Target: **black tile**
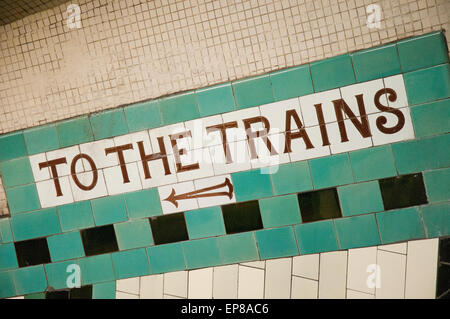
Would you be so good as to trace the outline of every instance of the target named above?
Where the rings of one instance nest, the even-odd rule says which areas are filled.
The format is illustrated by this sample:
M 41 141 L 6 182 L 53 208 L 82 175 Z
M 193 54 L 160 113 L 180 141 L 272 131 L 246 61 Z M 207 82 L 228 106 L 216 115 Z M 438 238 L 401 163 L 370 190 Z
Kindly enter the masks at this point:
M 172 214 L 162 215 L 149 218 L 150 221 L 153 238 L 156 245 L 188 240 L 188 235 L 184 215 L 183 213 L 176 213 Z
M 450 290 L 450 265 L 445 263 L 440 263 L 438 267 L 437 282 L 437 286 L 436 297 L 441 299 Z
M 89 256 L 118 251 L 118 247 L 115 233 L 113 225 L 107 225 L 103 226 L 97 227 L 81 230 L 81 235 L 84 248 L 86 256 Z
M 46 238 L 40 238 L 38 239 L 34 239 L 23 241 L 15 242 L 14 244 L 18 262 L 19 267 L 24 267 L 41 264 L 50 263 L 51 261 L 47 242 Z
M 422 174 L 418 173 L 419 174 L 413 174 L 393 177 L 379 180 L 380 188 L 385 209 L 387 210 L 407 207 L 424 204 L 428 203 L 424 186 Z
M 258 201 L 250 201 L 248 202 L 238 203 L 226 205 L 222 206 L 222 210 L 226 231 L 227 235 L 228 234 L 243 232 L 255 230 L 262 229 L 263 227 Z
M 329 219 L 342 217 L 338 196 L 336 188 L 327 189 L 298 194 L 298 198 L 302 220 L 302 222 L 309 222 Z
M 92 285 L 87 285 L 79 288 L 72 288 L 69 295 L 70 297 L 70 299 L 92 299 Z
M 45 297 L 47 299 L 69 299 L 69 290 L 61 290 L 57 291 L 47 291 Z
M 441 238 L 439 244 L 439 258 L 440 262 L 445 262 L 450 264 L 450 237 L 445 237 L 447 238 Z

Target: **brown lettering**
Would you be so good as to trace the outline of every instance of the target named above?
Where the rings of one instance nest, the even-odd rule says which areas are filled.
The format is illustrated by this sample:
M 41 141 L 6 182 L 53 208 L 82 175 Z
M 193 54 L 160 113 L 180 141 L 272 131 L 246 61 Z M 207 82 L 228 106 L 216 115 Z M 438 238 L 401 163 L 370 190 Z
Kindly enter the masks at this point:
M 177 172 L 182 172 L 200 168 L 198 163 L 196 163 L 188 165 L 182 165 L 181 161 L 180 156 L 186 154 L 186 149 L 183 148 L 179 149 L 177 144 L 177 140 L 182 138 L 191 137 L 191 132 L 189 131 L 185 131 L 173 135 L 169 135 L 170 137 L 171 143 L 174 153 L 174 155 L 176 163 Z
M 398 121 L 396 125 L 390 128 L 383 126 L 387 123 L 387 119 L 385 116 L 381 116 L 376 119 L 376 123 L 377 127 L 382 133 L 389 134 L 393 134 L 401 130 L 405 123 L 405 118 L 402 112 L 398 109 L 382 105 L 380 102 L 380 98 L 382 94 L 389 94 L 388 99 L 392 102 L 396 101 L 397 95 L 395 91 L 389 87 L 385 89 L 381 89 L 376 92 L 374 99 L 375 104 L 377 108 L 381 111 L 391 113 L 397 117 Z
M 51 172 L 55 187 L 57 196 L 58 197 L 63 195 L 62 192 L 60 182 L 58 177 L 58 173 L 56 167 L 57 165 L 62 164 L 66 164 L 67 162 L 66 158 L 64 157 L 45 162 L 39 163 L 39 168 L 42 169 L 48 167 L 50 167 Z
M 143 141 L 141 141 L 137 142 L 140 155 L 142 163 L 144 174 L 145 179 L 150 179 L 151 177 L 148 164 L 149 161 L 157 160 L 161 159 L 163 164 L 165 175 L 167 175 L 171 174 L 171 173 L 169 165 L 166 154 L 167 155 L 163 139 L 163 137 L 159 137 L 157 138 L 160 151 L 160 153 L 146 154 L 144 148 Z
M 226 164 L 228 164 L 232 163 L 231 150 L 230 152 L 229 146 L 227 143 L 226 130 L 230 128 L 237 128 L 237 123 L 238 122 L 234 121 L 233 122 L 229 122 L 217 125 L 206 127 L 206 132 L 208 133 L 216 131 L 219 131 L 221 136 L 223 148 L 226 160 Z
M 270 125 L 266 117 L 255 117 L 243 120 L 251 155 L 251 158 L 254 159 L 258 158 L 258 153 L 257 155 L 254 139 L 258 137 L 261 137 L 264 143 L 269 151 L 271 155 L 276 155 L 278 154 L 268 138 L 267 135 L 270 130 Z M 264 125 L 264 129 L 253 132 L 250 125 L 260 122 Z
M 118 146 L 105 149 L 105 154 L 107 155 L 113 153 L 117 153 L 121 170 L 123 179 L 123 183 L 128 183 L 130 182 L 125 162 L 123 154 L 124 151 L 127 150 L 133 149 L 133 147 L 131 143 L 130 144 L 126 144 Z
M 71 174 L 74 181 L 77 186 L 81 189 L 87 191 L 91 190 L 96 186 L 98 179 L 98 173 L 97 168 L 92 158 L 86 154 L 81 153 L 81 154 L 76 155 L 73 159 L 71 165 Z M 89 164 L 90 165 L 93 176 L 91 184 L 87 186 L 83 185 L 79 180 L 76 174 L 76 163 L 81 159 L 86 159 Z
M 286 134 L 286 139 L 284 153 L 288 153 L 292 152 L 291 143 L 292 139 L 303 138 L 307 149 L 314 148 L 308 135 L 296 111 L 294 109 L 286 111 L 286 128 L 285 126 Z M 293 118 L 298 128 L 297 132 L 290 131 L 291 123 L 291 118 Z
M 329 139 L 326 127 L 323 113 L 322 104 L 317 104 L 313 105 L 315 106 L 317 116 L 322 139 L 323 143 L 323 146 L 327 146 L 330 145 Z

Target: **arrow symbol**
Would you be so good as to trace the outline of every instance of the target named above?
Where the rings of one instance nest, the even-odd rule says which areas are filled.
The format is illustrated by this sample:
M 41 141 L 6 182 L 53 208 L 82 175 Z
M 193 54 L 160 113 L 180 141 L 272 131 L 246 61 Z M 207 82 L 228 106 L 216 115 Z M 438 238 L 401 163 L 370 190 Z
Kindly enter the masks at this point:
M 182 194 L 177 195 L 173 187 L 171 194 L 164 200 L 172 203 L 176 207 L 178 207 L 178 201 L 181 200 L 205 197 L 222 196 L 226 196 L 231 200 L 233 196 L 233 186 L 227 177 L 224 182 L 220 184 L 213 186 L 208 187 L 190 192 Z M 204 193 L 212 190 L 219 189 L 226 186 L 228 187 L 228 192 L 224 191 L 220 192 L 216 192 Z

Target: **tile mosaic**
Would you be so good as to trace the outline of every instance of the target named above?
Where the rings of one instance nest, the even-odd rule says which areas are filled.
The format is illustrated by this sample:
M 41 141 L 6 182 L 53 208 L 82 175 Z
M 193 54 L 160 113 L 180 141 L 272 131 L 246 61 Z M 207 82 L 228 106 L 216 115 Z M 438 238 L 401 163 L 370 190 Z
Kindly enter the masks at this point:
M 113 139 L 102 139 L 102 140 L 80 144 L 79 146 L 80 152 L 89 156 L 93 161 L 97 169 L 102 169 L 102 168 L 115 166 L 119 164 L 118 158 L 116 153 L 112 153 L 106 156 L 105 149 L 112 148 L 115 146 Z M 80 159 L 87 171 L 92 169 L 89 164 L 85 159 Z M 68 159 L 68 163 L 72 161 L 72 159 Z
M 154 216 L 162 214 L 162 211 L 158 193 L 157 188 L 153 188 L 140 191 L 128 193 L 124 194 L 126 206 L 129 219 L 148 217 Z
M 23 132 L 24 137 L 28 152 L 31 155 L 48 151 L 54 150 L 59 148 L 59 144 L 57 132 L 55 125 L 51 124 L 51 125 L 40 126 L 35 128 L 28 129 Z
M 0 244 L 0 271 L 17 268 L 18 264 L 16 255 L 15 246 L 13 243 L 9 243 L 5 244 Z
M 340 89 L 334 89 L 326 91 L 312 94 L 300 97 L 299 98 L 300 107 L 303 120 L 302 124 L 306 127 L 310 127 L 320 125 L 337 121 L 336 114 L 334 110 L 333 100 L 337 100 L 341 99 Z M 319 121 L 320 117 L 322 117 L 324 121 Z
M 125 165 L 111 167 L 103 169 L 103 172 L 109 195 L 115 195 L 133 191 L 142 190 L 143 186 L 142 186 L 139 174 L 138 167 L 137 163 L 129 163 Z
M 450 205 L 447 201 L 447 203 L 443 203 L 430 205 L 422 207 L 421 211 L 428 238 L 435 237 L 439 237 L 446 236 L 450 234 L 450 215 L 448 213 Z
M 80 173 L 75 176 L 69 179 L 74 201 L 76 202 L 86 200 L 107 196 L 108 192 L 103 172 L 104 171 L 100 170 L 99 171 Z M 88 188 L 93 187 L 91 190 L 81 189 L 77 183 L 82 185 L 84 188 Z
M 297 130 L 298 128 L 295 121 L 291 120 L 290 125 L 286 128 L 286 122 L 287 112 L 291 112 L 299 117 L 300 121 L 302 121 L 302 117 L 299 100 L 298 98 L 292 98 L 272 103 L 263 105 L 259 107 L 261 116 L 267 119 L 270 123 L 270 127 L 266 133 L 267 135 L 271 135 L 286 131 Z
M 211 299 L 213 291 L 213 268 L 202 269 L 194 270 L 189 272 L 188 285 L 188 293 L 189 299 Z
M 4 188 L 8 188 L 32 183 L 34 182 L 33 173 L 31 169 L 30 162 L 28 158 L 25 157 L 3 162 L 0 162 L 0 172 Z
M 114 272 L 110 253 L 101 255 L 89 257 L 78 259 L 78 261 L 82 275 L 81 279 L 81 284 L 83 285 L 114 280 Z
M 129 249 L 142 247 L 149 246 L 153 244 L 153 240 L 149 222 L 147 219 L 142 219 L 120 223 L 114 225 L 117 241 L 120 250 L 125 250 Z
M 197 105 L 196 97 L 194 92 L 189 92 L 167 97 L 160 100 L 160 105 L 161 113 L 164 124 L 172 124 L 180 122 L 194 119 L 200 117 L 199 111 Z
M 276 173 L 270 175 L 275 196 L 276 195 L 282 195 L 297 192 L 301 192 L 313 189 L 312 188 L 312 183 L 309 168 L 307 160 L 302 162 L 298 162 L 280 165 Z
M 320 256 L 319 281 L 318 290 L 318 295 L 319 299 L 344 299 L 346 294 L 347 259 L 347 251 L 337 251 L 335 252 L 321 253 Z
M 178 137 L 177 142 L 178 147 L 179 149 L 183 148 L 188 150 L 192 149 L 191 144 L 191 137 L 187 136 L 183 137 L 184 138 L 179 137 L 183 133 L 187 130 L 184 123 L 185 122 L 162 126 L 160 127 L 148 130 L 152 148 L 152 154 L 160 154 L 160 156 L 163 156 L 174 153 L 170 136 L 171 135 Z M 151 153 L 147 151 L 146 155 L 150 155 Z
M 151 188 L 163 185 L 171 184 L 177 182 L 176 169 L 175 164 L 175 160 L 173 155 L 168 155 L 162 157 L 157 160 L 151 160 L 147 162 L 141 161 L 137 163 L 139 174 L 141 181 L 143 189 Z
M 48 237 L 47 239 L 48 245 L 48 249 L 50 253 L 51 259 L 53 262 L 66 260 L 75 258 L 84 257 L 85 255 L 83 246 L 80 234 L 80 232 L 76 231 L 75 232 L 71 232 Z
M 189 239 L 188 236 L 185 219 L 183 213 L 174 213 L 165 215 L 150 217 L 150 223 L 152 232 L 155 245 L 157 245 L 187 240 Z
M 398 114 L 385 114 L 381 115 L 377 114 L 373 114 L 368 116 L 369 123 L 371 127 L 378 127 L 378 130 L 373 130 L 372 138 L 374 147 L 375 146 L 407 140 L 414 139 L 414 131 L 411 119 L 410 110 L 408 107 L 397 110 Z M 377 121 L 384 121 L 384 119 L 386 124 L 379 126 Z M 386 130 L 386 133 L 381 131 L 380 127 L 383 127 L 383 130 Z M 402 121 L 401 119 L 404 119 L 404 125 L 401 127 Z M 394 130 L 394 133 L 393 133 L 387 130 Z
M 381 244 L 374 214 L 369 215 L 365 215 L 355 216 L 334 220 L 334 222 L 339 243 L 341 249 L 348 249 Z
M 450 99 L 446 99 L 433 102 L 415 106 L 410 111 L 416 137 L 418 138 L 431 136 L 449 132 L 450 130 L 450 124 L 448 120 L 450 117 Z
M 120 279 L 140 276 L 149 275 L 150 273 L 149 265 L 147 255 L 145 250 L 146 249 L 143 248 L 139 249 L 129 250 L 112 253 L 111 256 L 116 279 Z
M 36 187 L 33 183 L 28 185 L 10 188 L 5 190 L 6 196 L 8 203 L 8 207 L 11 215 L 18 213 L 27 212 L 39 209 L 41 208 L 37 191 Z
M 184 124 L 185 130 L 190 132 L 192 138 L 189 140 L 191 145 L 190 149 L 196 149 L 203 148 L 215 145 L 222 145 L 222 130 L 227 128 L 223 126 L 222 115 L 212 115 L 214 116 L 205 117 L 185 122 Z
M 336 250 L 338 249 L 335 230 L 333 224 L 331 220 L 322 221 L 297 225 L 294 228 L 300 253 L 301 254 L 312 254 L 329 251 Z
M 249 202 L 230 204 L 222 206 L 222 211 L 226 232 L 228 234 L 236 233 L 260 229 L 264 228 L 263 227 L 258 201 L 249 201 Z
M 352 151 L 359 149 L 368 148 L 373 146 L 373 137 L 369 136 L 371 133 L 363 132 L 362 134 L 350 119 L 345 120 L 340 122 L 334 122 L 327 125 L 327 129 L 329 136 L 330 148 L 331 154 L 337 154 Z M 375 132 L 372 136 L 378 135 Z M 403 134 L 399 137 L 402 138 Z M 369 114 L 369 119 L 371 118 Z M 361 130 L 364 130 L 362 127 Z M 359 122 L 359 118 L 357 121 Z
M 213 168 L 216 175 L 220 175 L 233 173 L 248 170 L 251 168 L 250 155 L 247 141 L 241 139 L 240 141 L 228 143 L 225 147 L 226 147 L 227 151 L 226 151 L 229 157 L 229 161 L 228 162 L 224 150 L 223 145 L 217 145 L 210 148 L 211 159 L 213 163 Z
M 173 244 L 169 244 L 154 246 L 147 248 L 147 254 L 149 258 L 150 269 L 152 274 L 165 273 L 176 271 L 185 270 L 186 268 L 183 250 L 180 243 L 174 243 Z
M 106 282 L 98 283 L 93 285 L 92 298 L 93 299 L 115 299 L 116 282 L 114 281 L 109 281 L 111 282 Z
M 44 291 L 47 287 L 47 283 L 46 279 L 43 265 L 36 266 L 23 268 L 18 269 L 13 272 L 13 278 L 15 287 L 15 291 L 17 295 L 22 295 L 27 294 Z
M 239 266 L 238 283 L 238 299 L 262 299 L 264 296 L 264 270 L 248 267 L 243 266 Z
M 266 263 L 265 281 L 264 296 L 265 299 L 289 299 L 291 295 L 291 276 L 292 262 L 291 258 L 283 258 L 281 259 L 267 260 Z
M 416 206 L 412 208 L 408 208 L 386 212 L 376 214 L 376 218 L 382 243 L 384 244 L 407 240 L 425 238 L 425 235 L 419 210 Z M 402 227 L 398 227 L 398 225 L 402 225 Z
M 177 180 L 180 182 L 192 180 L 196 178 L 203 178 L 215 175 L 214 174 L 213 165 L 209 149 L 205 148 L 201 149 L 197 149 L 192 151 L 188 151 L 177 159 L 175 154 L 175 163 L 177 166 Z M 197 170 L 194 168 L 198 166 Z
M 310 63 L 311 73 L 314 89 L 315 92 L 319 92 L 334 88 L 343 86 L 355 83 L 355 77 L 352 65 L 350 54 L 344 54 L 327 59 Z
M 20 157 L 27 155 L 27 150 L 25 144 L 25 142 L 22 131 L 18 131 L 20 132 L 15 132 L 0 136 L 0 161 L 4 161 Z
M 380 189 L 383 200 L 384 208 L 387 210 L 412 206 L 424 204 L 428 203 L 423 180 L 422 174 L 415 174 L 405 175 L 389 178 L 379 180 Z
M 123 108 L 114 109 L 90 115 L 90 119 L 91 125 L 95 140 L 99 140 L 125 134 L 129 132 Z
M 119 222 L 127 220 L 127 216 L 125 204 L 123 195 L 115 195 L 117 196 L 112 196 L 100 198 L 91 201 L 91 203 L 95 224 L 98 226 Z
M 198 203 L 196 198 L 184 198 L 183 194 L 190 193 L 196 190 L 193 181 L 189 181 L 176 184 L 158 187 L 159 198 L 161 199 L 161 205 L 163 214 L 168 214 L 185 211 L 187 210 L 198 209 Z
M 262 259 L 285 257 L 289 256 L 298 255 L 298 251 L 297 244 L 295 238 L 294 233 L 291 227 L 284 227 L 282 228 L 267 229 L 256 231 L 255 235 L 257 243 L 261 258 Z
M 179 271 L 175 272 L 164 274 L 164 293 L 173 296 L 178 297 L 187 298 L 188 288 L 188 271 Z
M 254 146 L 253 150 L 255 154 L 252 158 L 252 147 L 249 147 L 251 159 L 250 160 L 251 166 L 253 169 L 258 168 L 263 168 L 271 166 L 274 166 L 274 170 L 275 172 L 278 165 L 288 163 L 290 160 L 290 155 L 284 152 L 286 139 L 286 138 L 284 133 L 270 135 L 267 139 L 261 138 L 252 139 L 251 145 L 255 145 Z M 261 172 L 272 172 L 271 168 L 266 169 L 261 169 Z M 267 146 L 270 145 L 270 148 Z
M 380 187 L 377 181 L 368 182 L 355 184 L 339 187 L 337 189 L 342 210 L 342 216 L 350 216 L 375 212 L 384 210 L 381 196 Z
M 67 204 L 74 202 L 74 200 L 69 176 L 63 176 L 56 179 L 52 179 L 39 182 L 35 184 L 39 198 L 40 203 L 40 207 L 45 208 L 57 206 Z
M 297 224 L 301 223 L 301 219 L 298 201 L 296 194 L 289 195 L 269 198 L 260 200 L 259 203 L 261 216 L 264 227 L 267 228 Z
M 212 207 L 208 208 L 204 208 L 196 210 L 185 212 L 185 217 L 188 233 L 190 239 L 196 239 L 200 238 L 217 236 L 225 234 L 225 228 L 222 213 L 220 207 Z
M 201 268 L 219 265 L 221 264 L 221 259 L 218 246 L 217 239 L 215 238 L 206 238 L 204 239 L 200 239 L 184 242 L 183 241 L 182 246 L 186 262 L 187 268 L 190 269 Z
M 232 178 L 235 189 L 236 198 L 238 202 L 251 200 L 254 199 L 258 199 L 264 197 L 268 197 L 273 195 L 272 185 L 271 184 L 270 175 L 266 174 L 261 174 L 260 169 L 250 171 L 240 172 L 232 174 Z
M 348 250 L 347 279 L 347 289 L 350 289 L 374 295 L 375 293 L 375 286 L 377 282 L 377 275 L 382 277 L 384 273 L 378 274 L 376 272 L 378 268 L 372 269 L 373 265 L 377 265 L 377 247 L 369 247 L 353 249 Z
M 376 299 L 403 299 L 405 296 L 405 288 L 406 266 L 407 256 L 380 250 L 377 253 L 377 263 L 381 270 L 380 284 L 375 293 Z
M 337 192 L 335 188 L 330 189 L 326 189 L 322 190 L 303 193 L 298 194 L 298 199 L 301 215 L 302 221 L 305 222 L 317 221 L 320 220 L 334 218 L 338 218 L 342 216 L 341 209 L 339 205 L 339 201 Z
M 292 276 L 291 299 L 317 299 L 318 297 L 318 281 L 294 276 Z
M 125 135 L 114 137 L 113 140 L 116 147 L 126 147 L 126 149 L 122 151 L 123 159 L 124 162 L 127 163 L 137 162 L 141 160 L 140 152 L 138 144 L 140 142 L 142 142 L 142 146 L 146 153 L 152 153 L 152 149 L 149 135 L 147 130 L 136 132 Z M 112 157 L 112 154 L 108 154 L 107 157 Z M 119 164 L 121 162 L 117 161 L 115 165 Z M 131 144 L 131 147 L 128 145 Z
M 260 111 L 260 107 L 252 107 L 222 114 L 222 119 L 225 126 L 225 132 L 227 143 L 243 140 L 247 140 L 246 128 L 243 119 L 254 119 L 255 123 L 250 123 L 250 127 L 255 131 L 260 130 L 264 130 L 265 128 L 264 124 L 262 123 Z
M 51 235 L 61 232 L 60 227 L 58 219 L 55 208 L 49 208 L 51 209 L 46 209 L 29 213 L 25 213 L 12 216 L 10 222 L 15 241 L 19 241 L 29 239 L 45 236 Z
M 273 93 L 270 76 L 268 75 L 259 76 L 235 81 L 232 84 L 232 86 L 236 103 L 236 107 L 240 109 L 270 103 L 274 101 Z
M 356 182 L 366 181 L 388 177 L 395 176 L 396 172 L 392 150 L 390 144 L 352 152 L 349 153 L 352 170 Z
M 162 274 L 159 275 L 153 275 L 140 277 L 140 286 L 139 295 L 140 299 L 163 299 L 163 286 L 164 278 Z
M 337 155 L 333 155 L 328 157 L 315 159 L 309 161 L 314 188 L 317 189 L 336 186 L 339 185 L 349 184 L 354 182 L 351 168 L 349 160 L 348 154 L 341 154 Z
M 239 266 L 237 264 L 224 266 L 214 267 L 213 278 L 213 290 L 212 294 L 214 299 L 237 299 L 238 283 L 238 272 Z
M 139 103 L 128 106 L 124 108 L 125 116 L 128 127 L 131 132 L 139 131 L 144 129 L 148 129 L 161 126 L 163 123 L 162 121 L 160 108 L 158 99 L 150 101 Z
M 351 85 L 339 88 L 340 94 L 343 100 L 348 107 L 354 115 L 358 117 L 359 121 L 363 113 L 361 112 L 360 107 L 360 102 L 365 114 L 371 114 L 375 113 L 380 112 L 375 103 L 374 97 L 378 91 L 383 90 L 385 86 L 382 78 L 377 78 L 377 79 L 366 82 Z M 388 105 L 387 100 L 383 94 L 380 98 L 380 102 L 384 105 Z M 345 112 L 342 109 L 343 118 L 347 119 L 351 116 Z M 335 111 L 333 105 L 331 103 L 331 110 L 334 114 Z M 357 95 L 362 95 L 361 101 L 358 99 Z
M 277 71 L 270 73 L 270 78 L 273 90 L 274 98 L 277 101 L 283 100 L 308 94 L 313 93 L 312 78 L 311 80 L 310 68 L 309 64 L 305 64 L 297 67 L 285 69 Z
M 227 264 L 246 261 L 259 260 L 259 255 L 257 247 L 255 238 L 253 232 L 245 232 L 232 235 L 224 236 L 219 236 L 217 239 L 220 252 L 223 264 Z
M 14 243 L 15 251 L 16 256 L 17 254 L 18 267 L 23 267 L 34 266 L 34 265 L 50 263 L 51 259 L 47 240 L 44 238 L 40 238 L 38 239 L 34 239 L 22 241 L 17 241 Z
M 289 154 L 291 162 L 302 161 L 302 160 L 320 157 L 326 156 L 331 154 L 330 149 L 328 145 L 323 146 L 322 142 L 322 138 L 321 131 L 325 126 L 315 126 L 307 129 L 308 139 L 304 138 L 299 138 L 291 139 L 290 146 L 291 151 Z M 289 132 L 285 134 L 288 136 Z M 312 147 L 308 144 L 311 143 Z
M 234 98 L 232 88 L 230 83 L 226 83 L 199 89 L 195 90 L 200 116 L 208 116 L 221 113 L 233 111 L 235 106 Z
M 81 235 L 84 249 L 86 256 L 90 256 L 108 253 L 118 251 L 118 246 L 116 237 L 113 225 L 108 225 L 104 226 L 96 227 L 81 230 Z
M 56 123 L 56 128 L 60 147 L 63 148 L 92 141 L 94 138 L 92 130 L 88 116 L 83 116 Z
M 78 229 L 88 228 L 94 226 L 94 222 L 91 205 L 90 201 L 82 201 L 57 207 L 57 210 L 62 231 L 65 232 Z
M 292 275 L 297 276 L 304 277 L 309 279 L 318 280 L 319 274 L 319 254 L 311 254 L 309 255 L 304 255 L 293 257 L 292 262 Z

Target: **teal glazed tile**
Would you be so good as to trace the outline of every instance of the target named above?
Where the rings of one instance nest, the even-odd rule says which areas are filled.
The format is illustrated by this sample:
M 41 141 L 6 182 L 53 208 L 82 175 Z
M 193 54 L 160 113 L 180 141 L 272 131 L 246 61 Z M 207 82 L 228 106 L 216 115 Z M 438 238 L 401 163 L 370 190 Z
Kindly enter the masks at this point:
M 22 131 L 18 131 L 20 132 L 16 132 L 3 135 L 0 135 L 0 161 L 4 161 L 20 157 L 27 156 L 27 150 L 25 144 L 25 142 Z
M 13 243 L 8 243 L 6 244 L 0 244 L 0 271 L 11 269 L 18 268 L 18 264 L 15 250 L 14 245 Z
M 355 78 L 350 55 L 348 54 L 338 56 L 310 63 L 311 72 L 314 90 L 315 92 L 319 92 L 349 85 L 355 83 Z
M 313 222 L 309 223 L 301 224 L 294 227 L 295 234 L 296 236 L 300 254 L 312 254 L 330 251 L 339 250 L 336 238 L 336 234 L 332 220 L 325 220 L 323 221 Z
M 399 174 L 405 174 L 446 167 L 450 166 L 450 158 L 448 155 L 448 151 L 450 148 L 450 134 L 446 134 L 444 135 L 394 144 L 392 146 L 396 164 Z
M 300 161 L 302 162 L 297 162 L 285 164 L 279 166 L 276 172 L 270 175 L 275 195 L 282 195 L 292 193 L 307 191 L 313 189 L 308 162 L 306 161 Z
M 116 136 L 123 135 L 129 133 L 125 116 L 124 112 L 122 108 L 118 108 L 91 115 L 90 120 L 95 140 L 98 140 Z
M 98 283 L 93 285 L 92 298 L 95 299 L 115 299 L 116 291 L 116 282 L 114 281 L 109 281 L 111 282 L 106 282 Z
M 82 258 L 78 260 L 81 272 L 81 284 L 86 285 L 101 282 L 115 280 L 111 257 L 111 254 L 105 254 L 101 255 L 95 256 L 90 257 Z
M 0 272 L 0 298 L 2 298 L 11 297 L 15 295 L 14 283 L 13 278 L 13 272 L 11 271 L 3 271 L 5 272 Z
M 445 201 L 450 200 L 450 168 L 445 168 L 447 169 L 436 170 L 424 172 L 424 180 L 427 193 L 429 202 L 434 202 Z
M 146 102 L 130 105 L 124 108 L 125 115 L 128 125 L 130 132 L 134 132 L 146 129 L 155 128 L 163 125 L 162 121 L 160 108 L 158 99 Z
M 18 213 L 27 212 L 40 209 L 41 208 L 36 186 L 35 184 L 29 184 L 29 185 L 13 187 L 5 190 L 9 208 L 11 215 L 17 214 Z
M 237 109 L 242 109 L 250 107 L 257 106 L 269 103 L 274 102 L 274 100 L 271 83 L 270 77 L 267 73 L 266 75 L 259 76 L 235 81 L 232 84 L 234 94 L 236 102 Z
M 47 286 L 47 282 L 45 274 L 43 265 L 36 266 L 23 268 L 18 269 L 13 272 L 13 275 L 16 293 L 18 295 L 22 295 L 34 293 L 39 292 L 46 290 Z
M 218 247 L 217 238 L 214 237 L 210 238 L 200 239 L 187 241 L 182 243 L 182 246 L 186 262 L 187 268 L 192 269 L 207 267 L 216 266 L 221 264 L 221 260 Z
M 342 210 L 342 216 L 350 216 L 364 214 L 374 212 L 378 212 L 384 210 L 380 189 L 378 181 L 370 181 L 372 182 L 367 182 L 338 187 L 338 193 Z
M 68 281 L 72 284 L 75 280 L 75 270 L 78 265 L 78 260 L 71 260 L 67 261 L 47 264 L 44 265 L 48 283 L 48 285 L 54 289 L 64 289 L 68 288 Z M 81 277 L 83 277 L 83 273 L 80 273 Z
M 163 273 L 175 271 L 185 270 L 186 268 L 183 250 L 180 243 L 172 243 L 168 244 L 153 246 L 147 249 L 147 253 L 149 260 L 151 272 L 153 274 Z
M 150 217 L 160 215 L 162 214 L 162 210 L 157 189 L 158 188 L 152 188 L 140 191 L 124 194 L 125 201 L 128 214 L 130 219 Z
M 39 126 L 39 127 L 28 129 L 23 132 L 24 137 L 28 152 L 31 155 L 53 150 L 58 149 L 59 147 L 58 134 L 57 136 L 56 126 L 52 124 L 52 125 Z
M 233 93 L 231 83 L 226 83 L 199 89 L 196 90 L 196 94 L 200 117 L 209 116 L 233 111 L 235 109 L 235 105 Z
M 185 212 L 185 216 L 186 224 L 190 240 L 191 239 L 195 239 L 223 235 L 225 234 L 225 228 L 221 210 L 219 206 L 211 207 L 194 210 Z
M 83 245 L 81 239 L 80 232 L 76 231 L 48 237 L 47 239 L 50 255 L 53 262 L 61 261 L 85 256 Z
M 380 234 L 382 244 L 387 244 L 402 241 L 424 238 L 425 236 L 420 214 L 417 207 L 413 207 L 409 208 L 401 209 L 376 214 L 376 218 Z
M 250 261 L 259 260 L 259 255 L 254 234 L 253 232 L 245 232 L 236 234 L 218 237 L 218 244 L 223 263 L 224 264 L 230 264 L 234 263 Z
M 114 225 L 117 240 L 120 250 L 123 250 L 148 246 L 153 245 L 153 240 L 149 222 L 148 219 L 140 219 L 142 220 L 137 220 L 120 223 Z
M 82 116 L 57 123 L 56 126 L 60 147 L 63 148 L 92 141 L 94 138 L 90 122 L 88 116 Z
M 273 258 L 277 258 L 298 255 L 298 250 L 297 245 L 292 227 L 284 227 L 282 228 L 278 228 L 261 230 L 255 232 L 255 235 L 261 258 L 261 260 Z
M 145 249 L 143 248 L 141 249 L 129 250 L 120 252 L 112 253 L 112 257 L 115 274 L 116 279 L 120 279 L 134 277 L 149 275 L 150 273 L 147 255 Z
M 11 226 L 15 241 L 19 241 L 29 239 L 41 237 L 56 234 L 61 232 L 60 227 L 55 207 L 34 212 L 15 215 L 11 216 Z
M 340 249 L 347 249 L 371 246 L 379 245 L 381 243 L 374 214 L 364 215 L 343 218 L 334 220 L 334 222 L 340 247 Z
M 261 174 L 261 172 L 258 168 L 254 170 L 234 173 L 232 175 L 232 179 L 235 190 L 236 199 L 238 202 L 272 196 L 273 194 L 271 182 L 269 174 Z
M 357 82 L 363 82 L 393 75 L 401 73 L 400 63 L 399 61 L 396 44 L 391 44 L 360 51 L 353 54 L 351 54 Z
M 450 95 L 450 66 L 447 62 L 447 64 L 435 66 L 430 68 L 420 70 L 407 73 L 404 74 L 405 89 L 406 89 L 409 105 L 421 104 L 422 103 L 429 102 L 440 99 L 448 98 Z
M 430 238 L 446 236 L 450 235 L 450 202 L 445 202 L 443 203 L 434 204 L 421 207 L 421 210 L 425 227 L 427 232 L 427 237 Z
M 360 150 L 349 153 L 351 165 L 353 170 L 353 174 L 356 182 L 366 181 L 395 176 L 397 174 L 394 162 L 394 158 L 391 146 L 389 145 L 385 145 L 376 147 Z
M 309 64 L 296 67 L 273 72 L 270 75 L 271 82 L 273 90 L 275 100 L 278 101 L 288 99 L 305 95 L 313 93 L 313 88 Z
M 430 33 L 397 42 L 399 56 L 403 72 L 406 72 L 424 68 L 448 62 L 448 55 L 446 43 L 443 33 L 441 31 Z
M 301 219 L 299 206 L 296 193 L 290 195 L 267 198 L 259 201 L 261 217 L 263 222 L 264 228 L 268 228 L 288 225 L 297 224 L 301 223 Z
M 39 292 L 41 293 L 37 293 L 29 294 L 24 296 L 24 299 L 45 299 L 45 293 L 43 292 Z
M 4 188 L 7 188 L 33 183 L 34 179 L 30 163 L 28 157 L 23 157 L 8 161 L 0 162 L 0 174 L 2 178 Z
M 345 152 L 345 154 L 341 154 L 315 159 L 309 161 L 314 188 L 317 189 L 324 188 L 353 183 L 353 176 L 348 156 Z
M 11 242 L 13 241 L 13 237 L 10 222 L 10 218 L 4 218 L 0 219 L 0 227 L 1 241 L 4 243 Z
M 127 220 L 127 216 L 124 199 L 123 195 L 117 195 L 113 196 L 105 197 L 97 199 L 91 201 L 94 219 L 97 226 L 103 225 L 110 224 Z
M 445 133 L 450 132 L 450 99 L 442 100 L 413 107 L 410 110 L 416 138 L 426 137 Z
M 193 91 L 185 93 L 167 97 L 160 100 L 160 106 L 164 125 L 167 125 L 195 119 L 200 117 L 199 111 L 197 105 L 195 94 Z
M 91 205 L 90 201 L 84 201 L 80 202 L 77 202 L 57 207 L 57 209 L 62 231 L 65 232 L 80 229 L 93 227 L 95 225 L 94 222 Z

